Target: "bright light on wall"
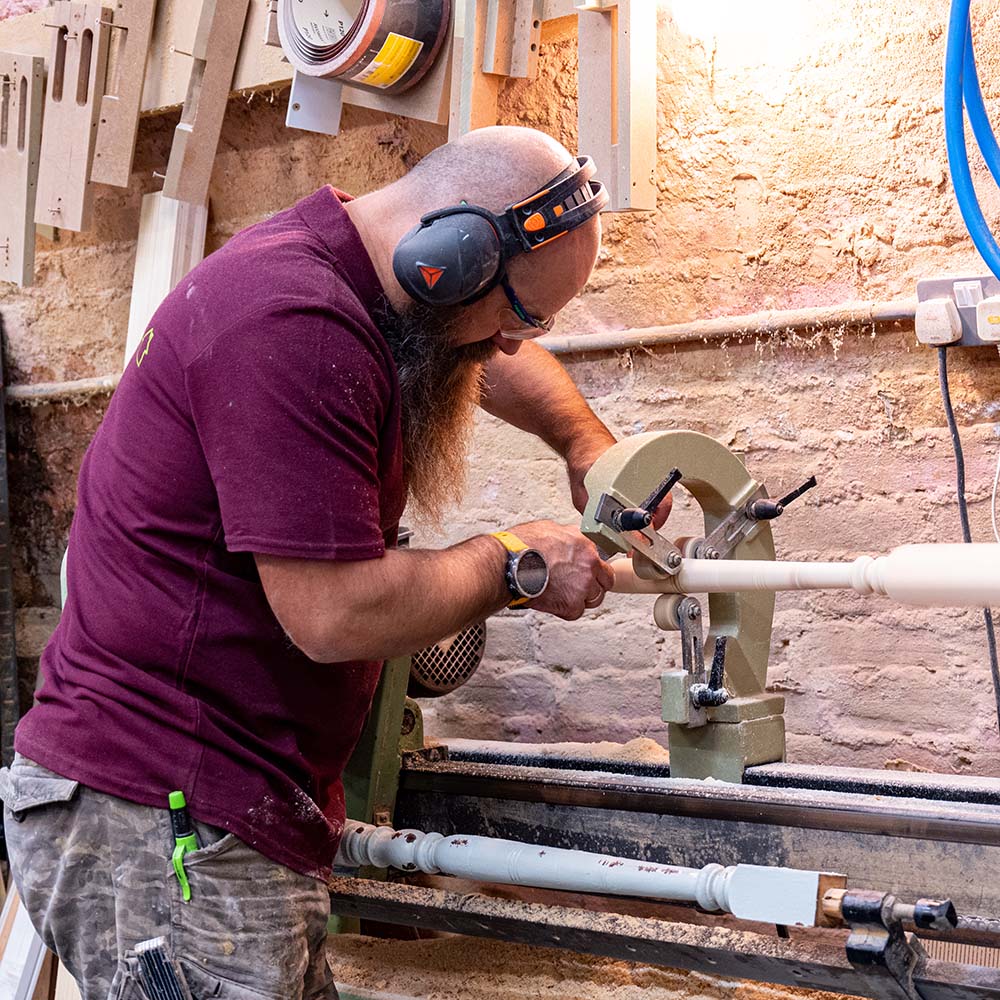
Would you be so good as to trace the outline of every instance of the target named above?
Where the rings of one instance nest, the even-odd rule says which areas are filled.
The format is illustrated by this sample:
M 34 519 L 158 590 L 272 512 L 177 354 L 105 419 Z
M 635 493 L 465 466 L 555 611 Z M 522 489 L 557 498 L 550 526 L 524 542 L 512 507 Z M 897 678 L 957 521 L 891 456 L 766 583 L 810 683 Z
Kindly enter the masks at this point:
M 773 66 L 790 65 L 802 57 L 809 45 L 809 36 L 816 30 L 812 20 L 816 14 L 809 0 L 660 0 L 660 7 L 671 13 L 678 28 L 682 33 L 715 47 L 730 60 L 748 65 L 767 63 Z

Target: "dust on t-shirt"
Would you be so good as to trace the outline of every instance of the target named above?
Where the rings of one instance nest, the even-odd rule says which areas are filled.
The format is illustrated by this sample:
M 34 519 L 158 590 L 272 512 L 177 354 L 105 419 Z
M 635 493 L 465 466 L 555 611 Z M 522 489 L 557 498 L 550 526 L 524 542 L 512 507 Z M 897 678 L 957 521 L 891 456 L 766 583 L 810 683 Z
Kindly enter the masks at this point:
M 15 736 L 20 753 L 88 786 L 142 804 L 165 807 L 169 791 L 183 789 L 195 818 L 230 831 L 276 861 L 321 878 L 328 876 L 345 816 L 341 773 L 360 733 L 380 671 L 379 662 L 314 663 L 292 645 L 268 605 L 252 553 L 315 559 L 377 559 L 394 540 L 404 504 L 399 390 L 393 358 L 371 315 L 384 294 L 360 237 L 334 190 L 328 187 L 237 235 L 193 270 L 156 310 L 83 462 L 69 548 L 67 605 L 41 661 L 45 682 Z

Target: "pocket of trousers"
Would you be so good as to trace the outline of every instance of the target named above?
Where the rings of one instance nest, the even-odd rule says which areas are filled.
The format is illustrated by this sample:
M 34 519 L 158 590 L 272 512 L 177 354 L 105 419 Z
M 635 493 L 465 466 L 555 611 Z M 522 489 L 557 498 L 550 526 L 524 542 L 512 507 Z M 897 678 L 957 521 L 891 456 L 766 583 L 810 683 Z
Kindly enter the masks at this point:
M 181 957 L 180 965 L 194 1000 L 287 1000 L 287 998 L 260 991 L 221 976 L 206 969 L 193 961 Z
M 69 802 L 74 796 L 79 786 L 79 782 L 58 775 L 18 755 L 12 767 L 0 769 L 0 797 L 14 821 L 20 823 L 27 812 L 46 805 Z
M 221 831 L 222 836 L 207 843 L 203 835 L 198 838 L 203 845 L 185 854 L 184 863 L 185 867 L 199 864 L 224 855 L 233 848 L 242 843 L 234 834 Z
M 210 973 L 193 962 L 181 957 L 178 962 L 186 987 L 193 1000 L 286 1000 L 286 998 L 277 998 Z M 108 1000 L 150 1000 L 149 995 L 140 984 L 138 973 L 138 961 L 130 951 L 119 964 L 109 990 Z

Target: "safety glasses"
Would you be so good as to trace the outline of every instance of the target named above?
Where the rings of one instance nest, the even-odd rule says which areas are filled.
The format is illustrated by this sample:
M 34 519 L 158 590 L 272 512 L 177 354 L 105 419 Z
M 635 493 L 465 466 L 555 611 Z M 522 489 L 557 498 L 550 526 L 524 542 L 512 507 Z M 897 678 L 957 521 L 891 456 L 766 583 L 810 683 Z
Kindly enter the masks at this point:
M 551 330 L 555 320 L 555 315 L 551 316 L 546 319 L 538 319 L 527 312 L 504 274 L 499 283 L 510 304 L 510 309 L 503 312 L 512 314 L 510 325 L 501 327 L 500 333 L 505 339 L 520 340 L 533 339 Z

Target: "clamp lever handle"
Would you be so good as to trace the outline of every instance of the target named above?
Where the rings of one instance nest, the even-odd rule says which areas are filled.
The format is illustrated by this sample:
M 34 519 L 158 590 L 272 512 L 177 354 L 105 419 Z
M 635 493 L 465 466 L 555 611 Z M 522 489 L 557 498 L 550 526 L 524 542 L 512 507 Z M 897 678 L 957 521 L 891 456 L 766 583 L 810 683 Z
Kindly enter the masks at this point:
M 710 707 L 717 707 L 725 704 L 728 699 L 728 694 L 723 685 L 725 660 L 728 636 L 717 636 L 715 640 L 715 649 L 711 666 L 708 684 L 696 684 L 691 686 L 690 694 L 693 703 L 697 708 Z
M 747 508 L 747 513 L 753 520 L 772 520 L 780 516 L 789 504 L 817 485 L 816 476 L 812 476 L 800 486 L 778 500 L 762 499 L 752 501 Z
M 679 469 L 673 468 L 668 475 L 643 502 L 640 507 L 625 508 L 616 515 L 619 531 L 641 530 L 649 526 L 652 522 L 655 511 L 676 483 L 681 480 L 682 474 Z

